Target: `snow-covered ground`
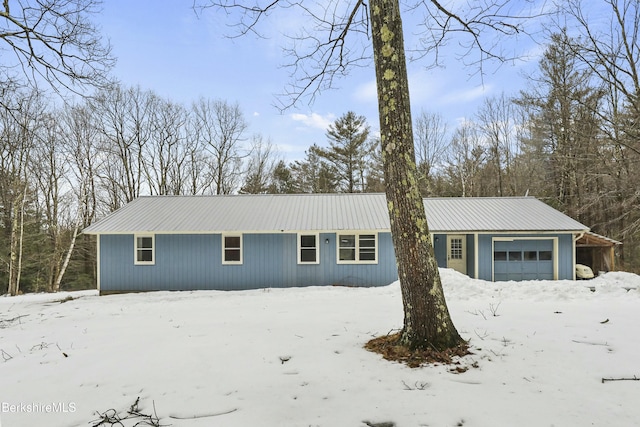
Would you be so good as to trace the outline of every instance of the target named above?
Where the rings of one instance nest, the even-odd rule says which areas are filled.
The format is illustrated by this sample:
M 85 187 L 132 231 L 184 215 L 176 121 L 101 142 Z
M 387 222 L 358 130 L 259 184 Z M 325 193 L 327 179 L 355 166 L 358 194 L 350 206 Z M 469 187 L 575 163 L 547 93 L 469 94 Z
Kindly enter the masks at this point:
M 320 287 L 229 292 L 211 291 L 135 294 L 100 297 L 94 291 L 0 298 L 0 423 L 1 427 L 62 426 L 92 426 L 110 408 L 124 416 L 139 396 L 139 412 L 158 415 L 161 426 L 357 426 L 392 421 L 397 427 L 434 426 L 640 426 L 640 381 L 630 380 L 640 376 L 640 276 L 612 272 L 588 282 L 523 282 L 491 283 L 473 280 L 449 270 L 441 270 L 452 319 L 463 336 L 470 341 L 474 354 L 461 361 L 465 366 L 478 365 L 461 374 L 451 373 L 447 366 L 430 366 L 414 369 L 388 361 L 361 348 L 370 338 L 397 330 L 403 321 L 399 284 L 378 288 Z M 133 426 L 138 419 L 122 421 L 124 426 Z M 71 294 L 73 300 L 59 302 Z

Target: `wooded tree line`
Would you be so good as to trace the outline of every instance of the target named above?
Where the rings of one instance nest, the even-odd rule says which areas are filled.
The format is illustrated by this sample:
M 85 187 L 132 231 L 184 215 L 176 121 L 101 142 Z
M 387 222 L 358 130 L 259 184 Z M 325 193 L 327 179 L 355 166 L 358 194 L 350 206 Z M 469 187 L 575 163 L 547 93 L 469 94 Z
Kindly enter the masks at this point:
M 16 86 L 2 91 L 0 167 L 0 293 L 83 288 L 95 286 L 95 242 L 79 233 L 87 225 L 141 195 L 260 193 L 384 192 L 379 144 L 364 117 L 348 111 L 328 128 L 326 145 L 312 144 L 303 159 L 287 163 L 269 138 L 248 134 L 248 124 L 239 105 L 223 100 L 202 98 L 186 106 L 161 97 L 151 91 L 114 84 L 75 104 L 57 107 L 41 93 Z M 606 41 L 591 32 L 587 21 L 582 22 L 581 36 L 573 39 L 563 29 L 551 35 L 537 71 L 528 77 L 529 85 L 519 93 L 487 98 L 476 114 L 449 130 L 440 114 L 422 110 L 414 119 L 416 156 L 420 175 L 419 184 L 423 196 L 535 196 L 592 228 L 596 232 L 624 242 L 620 252 L 623 269 L 639 271 L 640 207 L 638 184 L 640 152 L 637 123 L 640 115 L 637 36 L 632 27 L 640 19 L 613 13 L 611 39 Z
M 246 139 L 247 123 L 238 105 L 226 101 L 201 98 L 187 107 L 159 97 L 151 91 L 114 85 L 77 104 L 55 109 L 41 93 L 16 90 L 2 98 L 7 108 L 0 110 L 0 212 L 2 235 L 0 242 L 0 292 L 59 290 L 66 269 L 65 282 L 67 287 L 86 287 L 95 283 L 95 245 L 88 236 L 77 237 L 80 231 L 97 219 L 142 195 L 209 194 L 227 194 L 238 191 L 247 165 L 254 168 L 254 159 L 264 156 L 269 148 L 259 135 Z

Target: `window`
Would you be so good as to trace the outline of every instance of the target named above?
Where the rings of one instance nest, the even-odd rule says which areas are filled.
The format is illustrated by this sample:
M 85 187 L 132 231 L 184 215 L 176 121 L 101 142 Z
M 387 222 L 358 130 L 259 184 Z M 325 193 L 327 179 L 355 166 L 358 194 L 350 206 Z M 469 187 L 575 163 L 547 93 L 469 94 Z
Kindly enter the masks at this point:
M 522 259 L 522 252 L 518 251 L 509 251 L 509 261 L 521 261 Z
M 242 235 L 222 235 L 223 243 L 223 264 L 242 264 Z
M 316 234 L 302 234 L 298 236 L 298 263 L 309 264 L 315 264 L 319 263 L 318 250 L 318 246 L 319 236 Z
M 154 235 L 136 235 L 134 241 L 135 239 L 135 249 L 134 251 L 135 255 L 134 264 L 141 265 L 154 265 Z
M 506 261 L 507 259 L 507 252 L 505 251 L 495 251 L 494 254 L 494 261 Z
M 338 263 L 377 263 L 377 234 L 346 234 L 344 235 L 338 235 Z
M 463 258 L 463 242 L 462 238 L 451 238 L 450 241 L 450 259 L 457 259 L 462 260 Z
M 338 241 L 339 239 L 339 261 L 356 261 L 356 235 L 340 235 Z
M 540 251 L 539 254 L 539 260 L 542 261 L 551 261 L 552 259 L 552 251 Z
M 375 233 L 370 235 L 359 235 L 359 261 L 376 261 L 376 237 Z
M 524 261 L 537 261 L 537 251 L 524 251 Z

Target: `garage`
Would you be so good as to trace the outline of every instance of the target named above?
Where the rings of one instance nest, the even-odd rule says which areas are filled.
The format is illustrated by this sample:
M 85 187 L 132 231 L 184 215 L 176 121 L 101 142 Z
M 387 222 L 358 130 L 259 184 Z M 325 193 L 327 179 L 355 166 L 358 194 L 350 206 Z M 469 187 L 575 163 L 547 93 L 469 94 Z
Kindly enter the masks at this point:
M 493 247 L 493 272 L 495 281 L 505 281 L 512 280 L 516 281 L 529 280 L 555 280 L 554 251 L 554 239 L 550 239 L 517 239 L 501 240 L 495 239 Z

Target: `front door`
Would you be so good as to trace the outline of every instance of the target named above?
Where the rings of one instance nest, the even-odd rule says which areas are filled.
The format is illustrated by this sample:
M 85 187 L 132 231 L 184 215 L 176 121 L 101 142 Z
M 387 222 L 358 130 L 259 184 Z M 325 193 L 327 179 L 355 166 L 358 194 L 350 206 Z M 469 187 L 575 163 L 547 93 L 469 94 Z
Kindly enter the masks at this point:
M 466 259 L 466 236 L 462 235 L 447 235 L 447 267 L 455 270 L 464 274 L 467 274 Z

